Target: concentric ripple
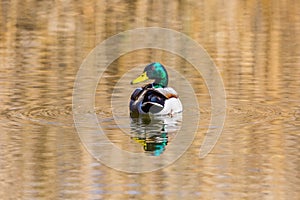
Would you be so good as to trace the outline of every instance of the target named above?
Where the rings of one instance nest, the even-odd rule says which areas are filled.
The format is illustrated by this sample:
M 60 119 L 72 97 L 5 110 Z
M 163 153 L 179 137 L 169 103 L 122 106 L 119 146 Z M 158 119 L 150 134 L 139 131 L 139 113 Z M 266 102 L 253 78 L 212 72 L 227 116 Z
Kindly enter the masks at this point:
M 44 105 L 40 106 L 32 107 L 12 108 L 8 108 L 2 111 L 0 111 L 0 115 L 5 117 L 11 121 L 13 121 L 21 123 L 30 122 L 47 125 L 62 126 L 74 126 L 73 122 L 72 107 L 71 105 L 58 106 L 50 105 Z M 103 118 L 110 117 L 111 113 L 102 109 L 97 107 L 95 110 L 98 116 L 100 116 Z
M 286 113 L 280 106 L 276 105 L 271 105 L 255 103 L 240 103 L 236 105 L 229 105 L 228 108 L 228 116 L 227 121 L 229 126 L 230 126 L 253 125 L 273 121 L 271 120 L 279 119 L 283 117 L 286 117 L 290 113 Z
M 69 105 L 65 106 L 40 106 L 28 108 L 7 109 L 2 111 L 1 114 L 2 115 L 6 116 L 9 120 L 19 122 L 23 122 L 27 121 L 35 123 L 50 125 L 63 126 L 71 126 L 73 125 L 72 116 L 72 107 Z
M 274 105 L 268 105 L 261 103 L 238 103 L 234 104 L 228 105 L 228 111 L 227 116 L 226 125 L 230 127 L 235 127 L 247 125 L 252 125 L 269 122 L 273 120 L 278 119 L 287 120 L 293 118 L 293 122 L 296 118 L 298 122 L 300 118 L 300 110 L 294 110 L 290 112 L 285 111 L 282 106 Z M 7 118 L 12 121 L 23 122 L 27 121 L 35 123 L 58 126 L 73 126 L 73 122 L 72 109 L 71 105 L 57 106 L 44 105 L 40 106 L 28 108 L 18 108 L 16 109 L 8 108 L 2 111 L 1 115 Z M 211 108 L 208 106 L 201 106 L 200 109 L 200 120 L 209 120 L 211 116 Z M 109 108 L 103 109 L 99 107 L 95 108 L 97 115 L 101 118 L 107 118 L 112 119 L 112 114 Z

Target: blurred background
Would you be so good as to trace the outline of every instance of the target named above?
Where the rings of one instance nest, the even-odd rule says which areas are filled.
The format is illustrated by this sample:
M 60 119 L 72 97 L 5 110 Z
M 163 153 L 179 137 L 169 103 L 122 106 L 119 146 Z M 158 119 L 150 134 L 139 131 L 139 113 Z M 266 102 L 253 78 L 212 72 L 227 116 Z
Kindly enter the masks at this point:
M 300 2 L 296 0 L 264 1 L 249 0 L 245 1 L 234 0 L 172 1 L 141 0 L 133 1 L 116 1 L 35 0 L 15 1 L 2 0 L 0 4 L 0 199 L 300 199 L 300 167 L 300 18 Z M 205 48 L 222 75 L 227 95 L 227 116 L 223 132 L 213 151 L 204 159 L 198 159 L 199 148 L 209 127 L 210 113 L 210 97 L 203 79 L 187 61 L 171 53 L 155 49 L 144 49 L 128 53 L 116 60 L 110 65 L 101 79 L 96 94 L 96 112 L 110 139 L 119 146 L 137 151 L 144 152 L 140 143 L 123 134 L 115 124 L 111 111 L 111 99 L 114 87 L 118 85 L 121 96 L 130 95 L 134 87 L 128 84 L 121 87 L 117 83 L 130 68 L 156 61 L 164 63 L 180 73 L 193 86 L 199 105 L 200 119 L 196 137 L 193 143 L 180 159 L 173 164 L 158 171 L 141 174 L 135 174 L 120 172 L 102 165 L 89 154 L 81 143 L 73 123 L 72 110 L 72 90 L 76 74 L 83 60 L 93 48 L 106 39 L 120 32 L 135 28 L 151 26 L 169 28 L 183 33 L 195 40 Z M 172 86 L 180 92 L 186 89 L 170 76 Z M 119 115 L 129 121 L 127 109 Z M 132 74 L 125 77 L 129 81 L 138 74 Z M 181 98 L 189 98 L 189 93 L 181 93 Z M 120 103 L 128 105 L 127 102 L 120 98 Z M 193 112 L 191 107 L 183 112 Z

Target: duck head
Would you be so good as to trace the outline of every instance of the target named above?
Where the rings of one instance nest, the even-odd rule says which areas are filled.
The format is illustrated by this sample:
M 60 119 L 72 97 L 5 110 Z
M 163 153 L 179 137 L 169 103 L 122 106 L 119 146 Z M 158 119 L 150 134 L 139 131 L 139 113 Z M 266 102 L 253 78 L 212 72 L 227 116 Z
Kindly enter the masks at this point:
M 167 87 L 168 83 L 168 74 L 165 68 L 162 64 L 158 62 L 154 62 L 146 66 L 142 74 L 137 78 L 130 83 L 133 84 L 139 83 L 145 81 L 149 79 L 153 79 L 154 80 L 153 85 L 153 87 L 158 88 L 162 88 Z

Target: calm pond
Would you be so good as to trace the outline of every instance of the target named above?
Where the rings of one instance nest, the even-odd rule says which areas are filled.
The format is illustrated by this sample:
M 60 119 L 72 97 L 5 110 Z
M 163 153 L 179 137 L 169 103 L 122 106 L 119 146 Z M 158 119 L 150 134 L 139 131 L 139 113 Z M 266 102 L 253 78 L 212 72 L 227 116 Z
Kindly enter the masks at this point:
M 34 1 L 11 1 L 3 0 L 0 5 L 0 199 L 173 199 L 300 199 L 300 91 L 300 1 L 287 0 L 277 1 L 223 1 L 219 0 L 189 1 Z M 122 32 L 140 27 L 162 27 L 182 33 L 199 43 L 208 53 L 222 77 L 226 95 L 226 117 L 222 133 L 212 151 L 205 158 L 199 158 L 200 148 L 208 132 L 219 129 L 217 125 L 210 123 L 214 108 L 207 83 L 215 79 L 205 79 L 192 64 L 177 54 L 163 49 L 143 48 L 129 52 L 115 59 L 105 69 L 104 60 L 94 58 L 98 70 L 103 70 L 92 100 L 101 129 L 114 146 L 140 156 L 133 161 L 101 146 L 104 142 L 98 139 L 97 131 L 86 125 L 86 130 L 95 131 L 95 137 L 88 137 L 92 150 L 82 141 L 84 134 L 79 135 L 72 114 L 85 117 L 94 111 L 84 110 L 78 115 L 73 106 L 73 92 L 76 76 L 83 62 L 94 48 L 110 37 Z M 144 67 L 151 62 L 162 62 L 169 72 L 169 85 L 177 91 L 184 107 L 182 115 L 155 119 L 133 120 L 129 117 L 128 104 L 132 91 L 143 84 L 130 85 L 131 81 L 143 72 Z M 93 155 L 94 149 L 106 155 L 105 159 L 123 167 L 131 165 L 143 169 L 152 166 L 157 168 L 143 173 L 124 172 L 108 166 Z M 123 48 L 122 43 L 107 47 L 106 57 L 110 57 L 109 51 L 118 52 Z M 195 55 L 188 47 L 183 47 L 185 55 Z M 135 45 L 142 41 L 124 37 Z M 183 152 L 175 162 L 168 162 L 175 156 Z M 83 84 L 79 86 L 87 91 L 92 87 Z M 92 79 L 92 72 L 86 74 L 85 80 Z M 176 47 L 177 39 L 166 45 Z M 191 137 L 191 144 L 184 148 Z M 154 43 L 163 39 L 158 36 Z

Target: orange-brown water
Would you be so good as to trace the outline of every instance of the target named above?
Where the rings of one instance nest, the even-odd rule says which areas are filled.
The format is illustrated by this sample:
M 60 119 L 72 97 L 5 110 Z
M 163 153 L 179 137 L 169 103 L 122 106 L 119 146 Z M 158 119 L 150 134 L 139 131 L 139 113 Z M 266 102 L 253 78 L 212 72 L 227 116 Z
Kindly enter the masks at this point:
M 299 187 L 300 95 L 300 2 L 291 0 L 275 1 L 143 1 L 91 1 L 87 2 L 67 1 L 2 1 L 0 5 L 0 133 L 0 199 L 300 199 Z M 210 99 L 204 80 L 184 59 L 165 51 L 153 49 L 140 50 L 126 54 L 115 61 L 109 66 L 99 84 L 96 95 L 96 112 L 110 139 L 122 148 L 143 153 L 141 145 L 122 133 L 112 117 L 111 98 L 114 87 L 127 71 L 128 66 L 136 67 L 154 61 L 166 63 L 182 74 L 192 85 L 199 102 L 200 120 L 196 138 L 188 150 L 178 161 L 167 167 L 154 172 L 135 174 L 120 172 L 105 166 L 93 158 L 82 145 L 74 126 L 72 112 L 72 95 L 75 76 L 83 60 L 96 45 L 119 32 L 135 28 L 152 26 L 169 28 L 186 34 L 204 47 L 212 58 L 222 75 L 227 95 L 227 117 L 221 137 L 212 152 L 202 160 L 198 158 L 199 148 L 208 129 L 211 110 Z M 128 84 L 117 88 L 121 96 L 131 92 L 134 87 Z M 127 113 L 120 109 L 122 119 L 129 121 Z M 181 92 L 181 98 L 189 98 L 188 93 Z M 194 107 L 190 105 L 184 105 L 187 112 Z M 176 89 L 176 81 L 170 77 L 170 81 Z M 132 74 L 128 79 L 129 83 L 136 74 Z M 127 103 L 120 99 L 120 106 Z M 187 120 L 195 120 L 191 114 Z M 126 128 L 129 124 L 121 124 Z

